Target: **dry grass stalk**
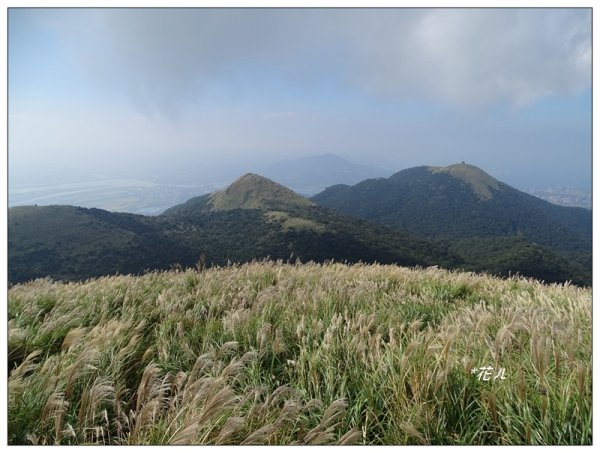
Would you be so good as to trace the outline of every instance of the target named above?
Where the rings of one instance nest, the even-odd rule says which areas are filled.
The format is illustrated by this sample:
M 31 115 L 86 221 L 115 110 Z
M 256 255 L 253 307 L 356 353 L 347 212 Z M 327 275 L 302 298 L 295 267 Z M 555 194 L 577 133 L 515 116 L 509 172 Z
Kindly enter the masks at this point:
M 144 403 L 150 399 L 155 392 L 156 387 L 157 375 L 161 372 L 157 365 L 151 362 L 145 368 L 141 378 L 137 393 L 136 412 L 139 412 Z
M 271 348 L 272 352 L 275 354 L 280 354 L 285 352 L 287 348 L 286 347 L 285 341 L 284 339 L 282 330 L 279 328 L 277 328 L 275 333 L 275 337 L 272 343 Z
M 297 391 L 286 385 L 284 385 L 275 389 L 268 397 L 265 401 L 263 407 L 266 409 L 272 407 L 277 407 L 280 401 L 287 397 L 289 398 L 295 396 Z
M 486 401 L 490 410 L 493 422 L 496 427 L 498 426 L 498 416 L 497 409 L 496 398 L 495 394 L 491 392 L 486 392 L 485 397 Z
M 241 445 L 259 445 L 266 444 L 271 435 L 273 434 L 277 427 L 276 425 L 272 424 L 268 424 L 256 430 L 246 437 L 241 443 Z
M 338 441 L 335 445 L 354 445 L 359 443 L 362 438 L 362 432 L 356 428 L 352 428 L 344 434 Z
M 314 445 L 329 443 L 334 440 L 334 434 L 333 432 L 340 424 L 341 419 L 345 417 L 346 413 L 347 403 L 342 399 L 338 399 L 333 402 L 326 410 L 319 424 L 305 435 L 303 439 L 303 443 Z
M 197 437 L 200 425 L 198 421 L 191 420 L 186 424 L 179 430 L 173 434 L 167 443 L 170 445 L 191 445 Z
M 208 423 L 209 421 L 222 415 L 229 409 L 235 406 L 235 405 L 239 400 L 239 398 L 229 387 L 225 386 L 219 391 L 208 398 L 204 406 L 201 414 L 199 418 L 199 423 L 202 424 Z
M 407 433 L 407 434 L 413 438 L 417 439 L 421 444 L 425 445 L 428 443 L 426 439 L 421 433 L 412 423 L 408 422 L 404 422 L 401 426 L 402 430 Z
M 21 364 L 10 373 L 10 378 L 13 379 L 21 378 L 30 372 L 37 368 L 38 364 L 33 361 L 44 352 L 41 350 L 37 350 L 32 352 L 25 358 Z
M 70 365 L 68 369 L 68 375 L 66 379 L 65 398 L 70 399 L 71 394 L 74 389 L 75 383 L 81 378 L 87 374 L 91 373 L 97 369 L 95 366 L 98 362 L 102 353 L 96 348 L 91 346 L 82 350 L 73 364 Z
M 88 391 L 83 392 L 78 418 L 79 426 L 89 426 L 94 424 L 97 417 L 97 409 L 104 404 L 114 403 L 115 397 L 115 391 L 111 380 L 98 377 L 94 382 Z
M 53 422 L 54 426 L 55 443 L 59 445 L 62 435 L 64 415 L 70 403 L 64 399 L 64 392 L 56 392 L 51 394 L 46 403 L 42 411 L 41 423 L 44 423 L 50 420 Z
M 228 444 L 232 442 L 236 433 L 243 427 L 246 421 L 245 417 L 230 417 L 223 425 L 214 443 L 218 445 Z
M 587 370 L 584 364 L 578 361 L 576 371 L 578 387 L 580 394 L 583 394 L 585 391 L 585 387 Z

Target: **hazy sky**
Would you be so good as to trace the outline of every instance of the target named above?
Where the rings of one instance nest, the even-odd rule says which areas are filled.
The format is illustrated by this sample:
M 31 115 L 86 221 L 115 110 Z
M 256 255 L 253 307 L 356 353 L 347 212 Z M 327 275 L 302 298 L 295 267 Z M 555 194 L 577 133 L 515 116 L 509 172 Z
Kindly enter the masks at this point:
M 207 162 L 275 160 L 332 152 L 353 161 L 399 170 L 418 165 L 444 165 L 465 160 L 520 188 L 557 185 L 587 187 L 591 184 L 591 9 L 13 9 L 9 9 L 9 172 L 36 178 L 67 171 L 84 180 L 99 168 L 130 168 L 135 162 L 170 171 L 175 167 Z

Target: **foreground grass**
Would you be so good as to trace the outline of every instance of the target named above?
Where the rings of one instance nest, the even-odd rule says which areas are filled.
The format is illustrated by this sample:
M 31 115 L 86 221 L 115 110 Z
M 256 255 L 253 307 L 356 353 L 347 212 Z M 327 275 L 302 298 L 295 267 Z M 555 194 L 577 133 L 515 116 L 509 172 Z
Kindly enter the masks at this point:
M 41 280 L 9 289 L 8 323 L 8 431 L 10 444 L 544 444 L 592 444 L 591 320 L 591 290 L 519 279 L 502 280 L 435 269 L 417 270 L 391 266 L 326 264 L 289 265 L 270 262 L 201 271 L 151 273 L 141 277 L 118 276 L 69 285 Z M 490 366 L 489 375 L 478 368 Z

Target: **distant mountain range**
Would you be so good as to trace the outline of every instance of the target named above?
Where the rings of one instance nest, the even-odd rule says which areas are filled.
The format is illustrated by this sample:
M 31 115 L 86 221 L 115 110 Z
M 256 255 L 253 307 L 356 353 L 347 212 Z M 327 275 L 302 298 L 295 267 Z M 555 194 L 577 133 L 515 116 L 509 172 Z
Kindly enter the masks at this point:
M 334 154 L 325 154 L 280 161 L 262 168 L 261 174 L 301 194 L 308 195 L 313 195 L 318 193 L 330 186 L 341 183 L 346 184 L 355 184 L 368 178 L 381 177 L 386 177 L 392 174 L 389 170 L 377 167 L 356 164 Z
M 141 273 L 147 270 L 169 268 L 177 263 L 183 267 L 217 265 L 263 258 L 300 260 L 396 263 L 401 265 L 440 266 L 500 274 L 519 273 L 552 282 L 570 280 L 578 284 L 591 284 L 591 216 L 586 217 L 578 210 L 557 207 L 512 189 L 474 167 L 461 165 L 441 168 L 421 167 L 400 172 L 387 179 L 366 180 L 354 186 L 342 185 L 331 187 L 310 200 L 271 180 L 255 174 L 246 174 L 221 191 L 193 198 L 154 217 L 67 206 L 31 206 L 10 208 L 8 214 L 8 280 L 13 283 L 40 277 L 75 280 L 117 273 Z

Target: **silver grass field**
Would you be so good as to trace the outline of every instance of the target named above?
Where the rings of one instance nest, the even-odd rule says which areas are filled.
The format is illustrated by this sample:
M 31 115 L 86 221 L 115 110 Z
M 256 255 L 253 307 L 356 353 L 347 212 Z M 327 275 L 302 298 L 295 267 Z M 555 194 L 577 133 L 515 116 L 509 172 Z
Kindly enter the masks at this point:
M 549 285 L 516 277 L 503 280 L 484 275 L 380 265 L 292 264 L 266 261 L 222 268 L 149 273 L 139 277 L 117 275 L 74 284 L 38 280 L 8 289 L 8 439 L 10 444 L 194 445 L 307 445 L 340 444 L 411 445 L 493 444 L 591 445 L 592 441 L 592 289 L 565 285 Z

